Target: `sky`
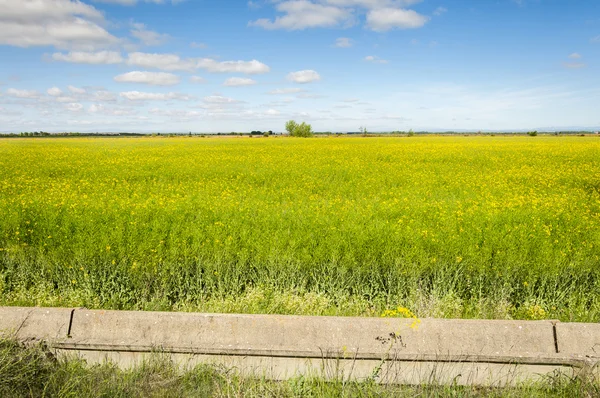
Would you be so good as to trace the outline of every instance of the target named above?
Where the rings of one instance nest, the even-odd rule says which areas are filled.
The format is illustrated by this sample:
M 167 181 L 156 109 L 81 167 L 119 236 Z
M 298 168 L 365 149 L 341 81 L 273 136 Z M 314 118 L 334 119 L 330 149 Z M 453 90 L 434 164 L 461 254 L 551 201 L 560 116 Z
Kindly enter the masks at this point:
M 370 131 L 462 131 L 555 130 L 577 128 L 600 130 L 600 0 L 149 0 L 0 0 L 0 131 L 179 132 L 283 131 L 286 120 L 307 121 L 315 131 L 358 131 L 361 126 Z

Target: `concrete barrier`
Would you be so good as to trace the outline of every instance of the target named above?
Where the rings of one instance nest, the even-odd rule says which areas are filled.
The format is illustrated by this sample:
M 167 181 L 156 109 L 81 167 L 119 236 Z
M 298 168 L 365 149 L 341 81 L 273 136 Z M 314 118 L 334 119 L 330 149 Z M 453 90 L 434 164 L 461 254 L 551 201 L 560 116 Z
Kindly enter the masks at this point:
M 600 359 L 595 353 L 600 343 L 600 325 L 586 324 L 565 324 L 548 321 L 509 321 L 375 318 L 319 317 L 114 311 L 75 309 L 42 309 L 0 308 L 0 329 L 19 330 L 15 335 L 20 339 L 37 338 L 47 340 L 60 355 L 75 353 L 91 362 L 111 360 L 124 367 L 133 366 L 158 351 L 166 354 L 183 367 L 200 363 L 213 363 L 237 369 L 242 374 L 281 380 L 301 375 L 352 380 L 372 379 L 384 383 L 446 383 L 488 385 L 504 385 L 540 379 L 557 372 L 565 373 L 571 377 L 595 365 Z
M 23 341 L 30 340 L 42 340 L 59 341 L 67 339 L 72 314 L 74 310 L 70 309 L 56 308 L 36 308 L 0 307 L 0 337 L 13 337 Z

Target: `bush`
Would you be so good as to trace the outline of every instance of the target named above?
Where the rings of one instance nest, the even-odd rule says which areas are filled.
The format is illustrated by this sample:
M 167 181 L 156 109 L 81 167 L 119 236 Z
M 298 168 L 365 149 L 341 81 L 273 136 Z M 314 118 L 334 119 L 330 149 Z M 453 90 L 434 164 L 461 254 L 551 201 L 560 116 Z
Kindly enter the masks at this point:
M 299 124 L 293 120 L 289 120 L 285 126 L 286 130 L 290 136 L 299 137 L 313 137 L 312 125 L 303 122 Z
M 537 136 L 538 134 L 538 132 L 536 131 L 531 131 L 527 133 L 528 135 L 534 137 L 532 136 Z

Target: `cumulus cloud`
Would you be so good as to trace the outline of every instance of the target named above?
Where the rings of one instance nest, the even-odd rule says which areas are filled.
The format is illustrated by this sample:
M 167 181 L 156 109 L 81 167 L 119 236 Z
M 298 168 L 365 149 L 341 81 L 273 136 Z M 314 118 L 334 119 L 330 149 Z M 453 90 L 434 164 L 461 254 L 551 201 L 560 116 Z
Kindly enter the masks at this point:
M 142 23 L 133 23 L 130 32 L 131 35 L 137 39 L 142 43 L 147 46 L 155 46 L 160 45 L 164 43 L 169 40 L 170 36 L 166 34 L 161 34 L 157 32 L 150 30 Z
M 80 112 L 82 109 L 83 111 L 83 105 L 80 103 L 69 103 L 66 107 L 67 110 L 73 112 Z
M 320 75 L 314 70 L 301 70 L 303 71 L 292 72 L 287 75 L 287 79 L 294 82 L 303 84 L 312 82 L 317 81 L 321 79 Z
M 129 54 L 126 63 L 129 65 L 147 68 L 152 68 L 170 71 L 186 71 L 191 72 L 196 69 L 196 62 L 192 59 L 183 59 L 177 55 L 173 54 L 164 54 L 150 53 L 134 52 Z
M 121 97 L 131 101 L 151 101 L 182 100 L 187 100 L 190 98 L 185 95 L 173 92 L 165 93 L 154 93 L 134 91 L 127 92 L 122 92 L 118 95 Z
M 579 69 L 583 68 L 587 66 L 587 64 L 579 62 L 575 62 L 571 63 L 565 63 L 563 64 L 565 68 L 572 69 Z
M 435 9 L 433 13 L 436 16 L 440 16 L 447 12 L 448 11 L 447 8 L 440 6 Z
M 21 90 L 12 88 L 8 88 L 6 92 L 6 95 L 13 97 L 27 99 L 36 99 L 40 97 L 40 95 L 38 91 L 34 90 Z
M 351 39 L 349 38 L 341 37 L 337 39 L 336 38 L 335 45 L 333 46 L 340 48 L 347 48 L 352 47 L 353 43 Z
M 119 107 L 107 107 L 101 104 L 93 104 L 89 106 L 88 111 L 91 113 L 95 113 L 102 114 L 110 116 L 128 116 L 137 114 L 137 111 L 129 108 Z
M 356 16 L 362 13 L 367 12 L 367 28 L 378 31 L 383 31 L 395 28 L 400 28 L 404 29 L 422 27 L 429 19 L 415 11 L 405 8 L 420 2 L 422 0 L 292 0 L 280 1 L 270 1 L 275 4 L 275 8 L 280 14 L 273 19 L 263 18 L 248 22 L 248 26 L 255 26 L 270 30 L 278 29 L 297 30 L 312 28 L 334 27 L 338 26 L 347 27 L 353 25 L 357 20 Z M 448 11 L 443 7 L 439 7 L 433 12 L 436 16 Z M 349 47 L 348 42 L 341 41 L 343 47 Z
M 54 96 L 56 97 L 62 95 L 62 90 L 61 90 L 57 87 L 53 87 L 49 89 L 48 88 L 47 92 L 50 96 Z
M 374 63 L 387 64 L 388 62 L 389 61 L 379 58 L 380 57 L 370 55 L 365 57 L 364 60 L 368 62 Z
M 125 6 L 131 6 L 143 1 L 147 3 L 162 4 L 170 3 L 176 5 L 186 0 L 130 0 L 92 0 L 97 3 L 102 3 L 117 4 Z
M 75 87 L 71 85 L 70 84 L 67 88 L 71 93 L 81 95 L 86 94 L 86 90 L 82 88 Z
M 133 71 L 113 77 L 116 82 L 127 83 L 138 83 L 152 85 L 168 86 L 177 84 L 180 82 L 180 78 L 176 75 L 170 73 L 162 72 Z
M 219 61 L 209 58 L 204 58 L 194 59 L 196 58 L 183 59 L 177 55 L 173 54 L 162 54 L 136 52 L 128 54 L 127 64 L 135 66 L 159 69 L 169 71 L 183 71 L 192 72 L 198 69 L 202 69 L 212 73 L 231 73 L 260 74 L 269 72 L 270 68 L 266 65 L 256 60 L 246 61 Z
M 366 18 L 367 26 L 374 31 L 381 32 L 396 28 L 401 29 L 408 29 L 419 28 L 425 25 L 429 19 L 429 18 L 418 13 L 412 10 L 389 8 L 382 8 L 380 9 L 374 9 L 369 11 Z
M 191 76 L 189 80 L 190 80 L 191 83 L 200 84 L 206 83 L 206 79 L 202 78 L 204 77 L 196 76 Z
M 149 112 L 156 115 L 165 116 L 171 117 L 179 119 L 184 118 L 184 119 L 189 118 L 195 118 L 203 116 L 202 112 L 188 110 L 184 110 L 170 109 L 167 110 L 159 108 L 152 108 Z
M 203 58 L 198 60 L 197 64 L 197 68 L 203 69 L 212 73 L 233 73 L 256 74 L 261 74 L 269 72 L 270 68 L 266 65 L 256 60 L 246 61 L 224 61 L 220 62 L 209 58 Z
M 233 78 L 228 78 L 223 84 L 223 85 L 228 86 L 247 86 L 256 84 L 256 81 L 248 78 L 232 77 Z
M 232 104 L 242 102 L 231 98 L 218 95 L 214 95 L 212 96 L 208 96 L 203 98 L 203 102 L 210 104 Z
M 573 53 L 569 55 L 568 58 L 575 59 L 579 59 L 583 57 L 578 53 Z
M 54 53 L 51 58 L 56 61 L 85 64 L 118 64 L 123 62 L 123 58 L 119 52 L 109 51 L 89 52 L 73 51 L 75 52 L 63 53 Z
M 102 27 L 104 20 L 103 14 L 92 6 L 77 0 L 0 0 L 0 44 L 22 47 L 45 46 L 52 46 L 63 49 L 69 49 L 92 50 L 117 44 L 119 40 Z
M 304 91 L 303 89 L 299 88 L 283 88 L 281 89 L 277 89 L 269 91 L 268 94 L 277 95 L 285 94 L 289 94 L 298 93 Z
M 354 14 L 348 9 L 322 4 L 315 3 L 305 0 L 293 0 L 279 3 L 276 6 L 277 11 L 285 14 L 282 16 L 278 16 L 273 20 L 263 18 L 249 22 L 249 26 L 253 26 L 260 27 L 271 30 L 276 29 L 299 30 L 307 28 L 324 27 L 332 27 L 337 26 L 343 23 L 350 24 Z

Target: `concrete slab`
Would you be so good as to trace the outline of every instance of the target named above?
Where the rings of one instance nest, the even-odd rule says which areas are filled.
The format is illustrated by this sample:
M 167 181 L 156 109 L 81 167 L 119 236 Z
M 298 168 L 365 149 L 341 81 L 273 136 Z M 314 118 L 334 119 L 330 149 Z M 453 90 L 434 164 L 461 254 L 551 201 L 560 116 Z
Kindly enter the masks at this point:
M 384 357 L 441 359 L 445 358 L 470 360 L 486 357 L 526 359 L 534 363 L 536 358 L 547 358 L 555 356 L 553 330 L 551 322 L 456 320 L 424 319 L 418 322 L 412 319 L 386 318 L 304 317 L 292 316 L 215 314 L 75 310 L 69 344 L 74 348 L 126 347 L 134 351 L 146 351 L 156 348 L 179 353 L 252 355 L 320 358 L 324 357 L 367 359 L 379 359 Z
M 0 336 L 5 337 L 14 337 L 20 340 L 63 340 L 67 338 L 68 331 L 72 310 L 61 308 L 46 308 L 0 307 Z
M 600 324 L 566 323 L 557 323 L 556 327 L 557 339 L 559 353 L 573 355 L 578 357 L 596 359 L 600 363 Z

